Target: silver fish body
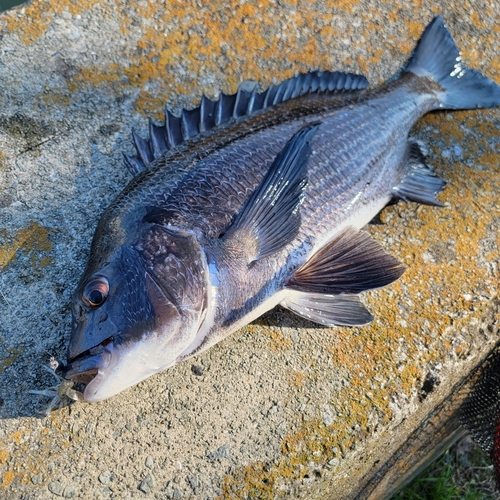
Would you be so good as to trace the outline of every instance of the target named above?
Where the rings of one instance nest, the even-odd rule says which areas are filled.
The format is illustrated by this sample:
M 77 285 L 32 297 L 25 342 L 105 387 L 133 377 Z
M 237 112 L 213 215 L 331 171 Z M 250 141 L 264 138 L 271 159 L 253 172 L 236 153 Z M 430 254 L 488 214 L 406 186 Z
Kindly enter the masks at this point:
M 74 325 L 68 352 L 68 364 L 59 370 L 69 378 L 86 381 L 85 401 L 102 400 L 209 347 L 278 304 L 321 324 L 362 325 L 373 319 L 357 297 L 361 292 L 389 284 L 403 274 L 403 267 L 360 230 L 394 197 L 438 205 L 435 195 L 445 185 L 428 167 L 417 145 L 408 141 L 409 130 L 420 117 L 433 109 L 489 107 L 500 105 L 500 87 L 461 64 L 457 50 L 440 17 L 428 26 L 401 79 L 378 90 L 367 91 L 364 77 L 334 73 L 304 74 L 262 94 L 240 90 L 236 96 L 222 96 L 217 104 L 204 98 L 201 107 L 177 119 L 169 114 L 163 127 L 152 125 L 149 142 L 135 136 L 139 156 L 127 159 L 138 174 L 105 212 L 93 238 L 89 261 L 74 296 Z

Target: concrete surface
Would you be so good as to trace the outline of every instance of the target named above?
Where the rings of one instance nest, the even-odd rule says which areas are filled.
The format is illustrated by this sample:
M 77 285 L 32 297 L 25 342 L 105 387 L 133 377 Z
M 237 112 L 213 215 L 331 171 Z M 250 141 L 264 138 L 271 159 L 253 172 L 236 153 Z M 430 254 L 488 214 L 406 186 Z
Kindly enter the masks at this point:
M 85 262 L 90 240 L 100 214 L 130 178 L 122 163 L 122 152 L 133 152 L 130 128 L 146 129 L 146 116 L 160 117 L 164 102 L 173 110 L 196 104 L 203 92 L 212 98 L 222 91 L 235 91 L 240 81 L 258 80 L 264 87 L 306 69 L 335 69 L 362 72 L 376 85 L 393 75 L 406 60 L 426 23 L 441 12 L 469 64 L 500 82 L 500 5 L 497 0 L 468 2 L 376 0 L 167 2 L 107 0 L 39 0 L 0 16 L 0 498 L 259 498 L 381 498 L 424 456 L 423 452 L 397 453 L 447 401 L 455 412 L 454 392 L 499 340 L 498 270 L 500 213 L 499 110 L 432 114 L 418 124 L 414 135 L 427 143 L 431 162 L 450 184 L 440 198 L 447 204 L 441 209 L 402 203 L 385 209 L 382 226 L 371 226 L 370 233 L 409 268 L 401 280 L 392 286 L 364 296 L 377 320 L 367 328 L 318 328 L 278 308 L 200 356 L 148 380 L 110 400 L 96 405 L 76 404 L 40 419 L 36 414 L 48 402 L 27 392 L 53 384 L 50 375 L 42 369 L 51 355 L 64 356 L 70 330 L 70 296 Z

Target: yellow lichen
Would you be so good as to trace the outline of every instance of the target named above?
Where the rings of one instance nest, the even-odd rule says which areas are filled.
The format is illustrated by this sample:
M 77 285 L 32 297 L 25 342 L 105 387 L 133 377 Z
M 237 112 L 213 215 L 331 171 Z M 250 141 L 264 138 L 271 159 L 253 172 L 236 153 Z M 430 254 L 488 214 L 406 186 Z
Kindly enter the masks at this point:
M 1 372 L 6 368 L 12 365 L 19 357 L 25 350 L 24 346 L 19 348 L 7 348 L 8 356 L 0 360 L 0 372 Z
M 5 488 L 9 488 L 14 480 L 15 479 L 15 475 L 13 471 L 9 470 L 3 474 L 1 487 Z
M 473 23 L 476 27 L 480 29 L 484 29 L 486 27 L 484 23 L 481 19 L 481 18 L 480 14 L 476 11 L 473 11 L 471 14 L 471 19 Z
M 371 12 L 359 12 L 360 28 L 348 28 L 345 33 L 339 33 L 334 20 L 337 12 L 352 13 L 359 2 L 339 0 L 325 2 L 323 6 L 310 2 L 276 2 L 272 0 L 261 0 L 257 3 L 232 1 L 229 11 L 220 8 L 216 2 L 207 3 L 201 6 L 175 0 L 164 4 L 146 1 L 123 10 L 118 3 L 85 1 L 76 3 L 69 0 L 34 0 L 26 9 L 24 16 L 19 17 L 15 11 L 5 14 L 7 29 L 20 34 L 26 43 L 33 43 L 46 31 L 53 17 L 65 11 L 75 16 L 88 9 L 99 8 L 107 17 L 117 19 L 123 33 L 137 40 L 137 50 L 131 53 L 129 62 L 123 66 L 111 60 L 103 60 L 98 64 L 77 68 L 77 74 L 67 83 L 70 94 L 88 86 L 112 85 L 114 91 L 124 90 L 132 86 L 141 90 L 136 106 L 140 113 L 160 117 L 159 112 L 169 97 L 192 96 L 195 105 L 204 89 L 208 94 L 214 90 L 198 88 L 205 75 L 223 75 L 225 84 L 220 90 L 234 92 L 241 80 L 258 80 L 265 85 L 291 76 L 300 70 L 315 69 L 335 69 L 329 48 L 338 46 L 340 37 L 347 38 L 352 37 L 356 46 L 362 43 L 360 35 L 380 30 L 386 20 Z M 409 54 L 423 30 L 424 20 L 409 19 L 404 24 L 395 12 L 390 12 L 390 21 L 399 25 L 400 35 L 386 37 L 391 44 L 381 48 L 364 47 L 369 56 L 362 58 L 355 55 L 356 65 L 351 70 L 368 73 L 386 51 Z M 70 105 L 71 98 L 57 90 L 42 97 L 47 102 L 57 99 L 59 104 Z M 422 0 L 421 11 L 436 9 L 431 3 Z M 182 77 L 174 70 L 180 63 L 184 68 Z M 477 14 L 472 11 L 471 22 L 478 24 Z M 145 91 L 145 86 L 154 84 L 155 92 Z M 344 61 L 344 69 L 352 65 L 352 58 Z M 277 73 L 275 68 L 286 66 L 290 69 Z M 262 64 L 263 61 L 274 61 L 273 67 Z M 479 59 L 479 53 L 465 55 Z M 491 61 L 493 75 L 497 61 Z M 491 44 L 497 43 L 493 37 Z M 193 89 L 198 89 L 194 96 Z
M 0 152 L 0 170 L 6 170 L 7 168 L 6 156 L 4 153 Z
M 481 248 L 480 243 L 488 234 L 488 225 L 491 221 L 492 193 L 500 193 L 498 153 L 486 141 L 499 135 L 496 126 L 477 113 L 461 112 L 449 119 L 443 114 L 430 115 L 420 126 L 437 128 L 449 146 L 460 143 L 470 156 L 481 151 L 475 162 L 486 170 L 466 167 L 460 162 L 437 165 L 450 184 L 440 198 L 449 202 L 452 208 L 439 209 L 427 207 L 414 211 L 414 225 L 404 226 L 393 223 L 400 213 L 413 208 L 404 204 L 388 208 L 383 217 L 393 217 L 388 226 L 371 229 L 373 236 L 382 243 L 389 237 L 397 241 L 394 252 L 409 268 L 399 283 L 365 298 L 376 318 L 373 325 L 360 329 L 332 329 L 332 338 L 320 341 L 332 364 L 346 373 L 346 385 L 336 393 L 334 404 L 338 419 L 330 427 L 317 418 L 298 426 L 282 440 L 281 453 L 273 465 L 258 462 L 244 467 L 225 479 L 223 487 L 225 498 L 273 498 L 273 488 L 279 478 L 300 479 L 309 463 L 320 465 L 346 450 L 371 431 L 365 407 L 377 408 L 381 422 L 388 422 L 393 416 L 389 403 L 391 393 L 412 395 L 423 376 L 422 367 L 452 356 L 462 358 L 468 355 L 469 345 L 461 340 L 455 344 L 451 334 L 469 325 L 471 318 L 482 319 L 487 306 L 479 297 L 481 288 L 493 285 L 487 270 L 478 265 Z M 307 69 L 335 69 L 337 64 L 367 73 L 388 53 L 400 57 L 410 53 L 430 13 L 437 13 L 437 6 L 429 1 L 419 0 L 418 7 L 423 19 L 402 21 L 396 9 L 388 14 L 389 22 L 399 25 L 399 32 L 386 37 L 385 48 L 368 47 L 364 58 L 354 52 L 341 61 L 333 61 L 328 48 L 339 45 L 339 37 L 346 38 L 356 49 L 362 43 L 359 34 L 367 37 L 388 21 L 375 11 L 356 13 L 361 25 L 339 33 L 334 20 L 338 11 L 353 12 L 359 3 L 343 0 L 324 2 L 326 13 L 310 2 L 262 0 L 257 3 L 233 1 L 229 12 L 222 10 L 217 2 L 198 5 L 174 0 L 164 5 L 150 0 L 132 5 L 125 12 L 112 2 L 35 0 L 25 9 L 29 20 L 18 18 L 15 12 L 5 14 L 7 29 L 18 33 L 26 43 L 34 43 L 47 30 L 52 16 L 66 9 L 73 15 L 98 6 L 117 19 L 123 34 L 131 35 L 133 19 L 142 20 L 132 29 L 137 30 L 137 50 L 125 66 L 106 60 L 99 66 L 80 67 L 65 91 L 48 92 L 42 97 L 47 103 L 70 104 L 72 94 L 86 88 L 105 87 L 117 92 L 133 87 L 140 90 L 136 106 L 140 113 L 157 116 L 168 97 L 200 96 L 202 91 L 213 92 L 213 88 L 203 89 L 198 84 L 206 75 L 218 77 L 225 82 L 222 91 L 234 91 L 242 80 L 257 80 L 266 85 Z M 30 248 L 32 236 L 43 243 L 45 252 L 51 250 L 47 230 L 29 227 L 15 234 L 0 250 L 0 269 L 8 263 L 20 249 Z M 312 373 L 289 372 L 289 390 L 299 392 L 317 376 L 314 371 L 318 362 L 303 353 Z M 291 341 L 274 327 L 262 329 L 250 326 L 268 337 L 270 346 L 279 351 L 291 348 Z M 443 242 L 450 247 L 452 258 L 441 262 L 425 261 L 424 254 L 432 251 L 433 242 Z M 472 66 L 482 63 L 480 51 L 471 46 L 464 54 Z M 499 82 L 500 62 L 488 61 L 490 74 Z M 472 11 L 467 21 L 480 27 L 486 18 Z M 485 257 L 497 260 L 500 238 L 497 234 L 496 245 Z M 9 471 L 4 474 L 3 484 L 12 484 L 14 473 Z M 496 36 L 483 40 L 493 48 L 499 43 Z M 181 63 L 185 71 L 183 76 L 172 70 Z M 44 428 L 39 435 L 48 440 L 51 434 Z M 446 311 L 458 311 L 463 315 L 452 318 Z M 470 139 L 471 130 L 480 137 L 475 140 Z M 299 39 L 298 27 L 307 28 Z M 370 388 L 374 379 L 378 385 L 376 391 Z M 149 84 L 155 84 L 153 93 L 146 89 Z M 287 67 L 276 74 L 275 67 Z M 265 60 L 274 62 L 263 68 Z M 0 451 L 0 458 L 10 456 Z M 412 299 L 411 307 L 403 302 Z
M 303 372 L 299 371 L 292 371 L 288 373 L 289 383 L 292 387 L 299 389 L 303 387 L 304 387 L 306 377 Z
M 17 431 L 10 435 L 8 439 L 11 440 L 17 444 L 19 444 L 21 440 L 23 435 L 22 434 L 20 431 Z
M 278 351 L 282 351 L 284 349 L 290 348 L 293 344 L 291 340 L 282 334 L 279 329 L 271 328 L 265 328 L 261 330 L 270 340 L 269 346 L 274 350 Z
M 6 26 L 9 31 L 21 34 L 22 39 L 27 45 L 36 42 L 45 32 L 50 25 L 54 16 L 64 11 L 66 11 L 73 15 L 76 15 L 101 3 L 97 0 L 81 0 L 78 2 L 74 2 L 67 0 L 35 0 L 22 7 L 25 13 L 19 17 L 17 9 L 3 14 L 6 21 Z
M 51 263 L 51 259 L 46 255 L 52 248 L 52 244 L 49 238 L 49 231 L 45 228 L 34 221 L 26 228 L 19 230 L 13 235 L 8 234 L 7 230 L 0 230 L 0 236 L 8 242 L 0 246 L 0 270 L 8 264 L 15 256 L 17 251 L 22 251 L 30 255 L 30 259 L 33 267 L 45 267 Z

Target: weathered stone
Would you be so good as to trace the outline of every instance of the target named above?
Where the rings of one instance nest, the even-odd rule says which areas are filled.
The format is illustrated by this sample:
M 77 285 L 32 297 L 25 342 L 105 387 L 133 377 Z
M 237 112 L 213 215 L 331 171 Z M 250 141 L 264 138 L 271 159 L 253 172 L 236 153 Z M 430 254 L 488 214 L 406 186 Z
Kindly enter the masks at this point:
M 101 213 L 131 178 L 122 164 L 122 152 L 132 153 L 131 127 L 146 133 L 148 116 L 159 119 L 165 102 L 174 111 L 197 104 L 203 93 L 210 97 L 235 91 L 239 82 L 252 79 L 264 87 L 306 69 L 336 69 L 364 73 L 374 85 L 387 79 L 401 68 L 428 20 L 441 11 L 469 65 L 498 80 L 498 5 L 478 0 L 473 5 L 425 0 L 419 6 L 400 0 L 369 0 L 292 2 L 128 2 L 124 0 L 36 1 L 0 16 L 0 385 L 0 497 L 49 499 L 56 495 L 77 498 L 163 495 L 170 498 L 291 498 L 330 498 L 333 490 L 342 498 L 384 498 L 434 454 L 438 443 L 448 443 L 458 436 L 456 410 L 468 388 L 469 376 L 498 341 L 498 277 L 500 214 L 499 110 L 429 114 L 412 133 L 429 146 L 429 161 L 450 184 L 440 198 L 447 205 L 441 209 L 402 203 L 387 208 L 380 217 L 384 223 L 367 230 L 409 269 L 398 283 L 363 297 L 376 319 L 366 328 L 320 328 L 278 308 L 203 354 L 146 381 L 101 404 L 75 404 L 39 421 L 36 411 L 47 403 L 27 391 L 53 385 L 54 379 L 40 367 L 53 355 L 63 359 L 69 336 L 71 295 L 85 263 L 92 235 Z M 144 483 L 144 467 L 154 467 L 156 487 Z M 79 477 L 77 488 L 58 480 Z
M 138 487 L 140 491 L 147 494 L 148 493 L 154 488 L 155 484 L 154 477 L 150 474 L 148 474 L 141 482 Z

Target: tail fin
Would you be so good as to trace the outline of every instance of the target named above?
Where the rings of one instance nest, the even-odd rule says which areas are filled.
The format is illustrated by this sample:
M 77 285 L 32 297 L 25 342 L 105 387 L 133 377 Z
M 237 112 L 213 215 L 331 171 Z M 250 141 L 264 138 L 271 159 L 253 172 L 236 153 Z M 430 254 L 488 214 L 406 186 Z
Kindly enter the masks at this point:
M 462 63 L 460 54 L 452 38 L 441 17 L 437 15 L 427 27 L 421 37 L 418 44 L 405 69 L 406 72 L 410 72 L 422 77 L 430 77 L 442 87 L 443 91 L 438 94 L 442 108 L 457 109 L 489 108 L 500 105 L 500 86 L 476 71 L 468 68 Z

